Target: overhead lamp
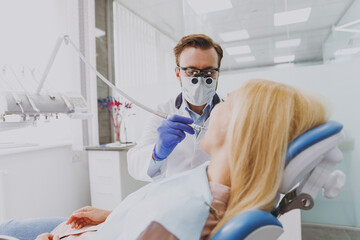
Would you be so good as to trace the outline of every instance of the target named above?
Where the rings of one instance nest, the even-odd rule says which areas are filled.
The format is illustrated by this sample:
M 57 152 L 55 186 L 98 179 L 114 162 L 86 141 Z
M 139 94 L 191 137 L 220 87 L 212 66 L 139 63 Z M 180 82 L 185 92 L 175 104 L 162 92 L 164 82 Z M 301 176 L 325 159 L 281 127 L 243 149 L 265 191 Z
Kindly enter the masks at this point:
M 360 47 L 358 48 L 350 48 L 340 49 L 335 52 L 334 55 L 337 56 L 351 55 L 356 54 L 360 52 Z
M 187 0 L 187 2 L 192 9 L 193 9 L 195 13 L 199 15 L 223 10 L 232 8 L 232 5 L 231 0 L 220 0 L 222 1 L 216 0 Z
M 295 60 L 295 55 L 289 55 L 285 56 L 282 56 L 274 57 L 274 63 L 278 63 L 291 62 Z
M 275 45 L 276 48 L 281 48 L 294 47 L 300 45 L 301 41 L 301 40 L 302 39 L 299 38 L 295 39 L 279 41 L 276 42 Z
M 225 51 L 230 55 L 246 54 L 251 53 L 251 50 L 249 46 L 248 45 L 244 45 L 242 46 L 231 47 L 225 48 Z
M 290 11 L 275 13 L 274 16 L 274 26 L 279 26 L 293 24 L 302 22 L 306 22 L 309 18 L 311 12 L 311 8 L 304 8 L 302 9 L 294 10 Z
M 239 63 L 250 62 L 252 62 L 256 60 L 254 56 L 247 56 L 245 57 L 241 57 L 235 58 L 235 61 Z
M 247 39 L 250 37 L 247 30 L 243 29 L 245 30 L 234 31 L 222 33 L 219 34 L 219 37 L 225 42 L 240 40 Z

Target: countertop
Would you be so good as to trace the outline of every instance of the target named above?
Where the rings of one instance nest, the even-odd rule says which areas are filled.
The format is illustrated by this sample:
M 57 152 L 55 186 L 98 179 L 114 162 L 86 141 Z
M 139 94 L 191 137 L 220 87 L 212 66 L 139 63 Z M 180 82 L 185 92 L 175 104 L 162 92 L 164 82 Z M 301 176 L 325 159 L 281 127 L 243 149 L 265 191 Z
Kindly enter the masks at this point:
M 129 143 L 125 144 L 119 143 L 109 143 L 111 144 L 106 144 L 95 146 L 91 146 L 85 147 L 85 150 L 88 151 L 126 151 L 135 146 L 137 144 L 135 143 Z

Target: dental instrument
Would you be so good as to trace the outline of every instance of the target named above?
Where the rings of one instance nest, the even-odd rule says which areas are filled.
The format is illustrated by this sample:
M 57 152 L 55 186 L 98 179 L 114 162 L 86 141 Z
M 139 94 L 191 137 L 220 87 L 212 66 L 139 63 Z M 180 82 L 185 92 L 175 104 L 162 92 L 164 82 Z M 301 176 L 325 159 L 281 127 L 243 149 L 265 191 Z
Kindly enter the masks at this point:
M 13 93 L 11 94 L 16 104 L 20 109 L 23 115 L 24 113 L 25 115 L 24 109 L 22 105 L 22 101 L 20 97 L 19 99 L 19 97 L 15 92 L 11 92 Z M 2 77 L 1 78 L 2 80 L 5 84 L 10 89 L 12 88 L 8 82 Z M 5 72 L 5 67 L 3 67 L 3 72 Z
M 76 118 L 85 119 L 92 115 L 89 114 L 85 99 L 80 94 L 74 93 L 61 94 L 57 93 L 45 94 L 41 93 L 37 94 L 28 92 L 21 83 L 20 79 L 18 79 L 15 73 L 10 66 L 8 68 L 13 72 L 14 76 L 21 87 L 23 91 L 16 91 L 5 78 L 4 74 L 0 74 L 1 83 L 4 84 L 6 91 L 0 95 L 0 118 L 2 121 L 0 127 L 0 131 L 8 130 L 12 129 L 16 126 L 21 127 L 28 126 L 36 123 L 36 120 L 40 119 L 40 115 L 44 115 L 46 119 L 54 114 L 57 118 L 60 113 L 66 114 L 71 118 Z M 21 117 L 16 119 L 16 115 Z M 5 72 L 5 67 L 2 71 Z
M 21 87 L 24 91 L 25 92 L 25 96 L 26 96 L 31 106 L 35 112 L 39 113 L 40 111 L 36 106 L 34 102 L 30 96 L 30 94 L 29 94 L 24 86 L 18 78 L 18 77 L 15 72 L 13 68 L 10 65 L 9 68 L 14 76 L 16 80 Z M 21 104 L 21 98 L 16 101 L 20 101 Z M 24 114 L 24 110 L 22 108 L 22 110 Z M 20 104 L 19 106 L 21 106 Z

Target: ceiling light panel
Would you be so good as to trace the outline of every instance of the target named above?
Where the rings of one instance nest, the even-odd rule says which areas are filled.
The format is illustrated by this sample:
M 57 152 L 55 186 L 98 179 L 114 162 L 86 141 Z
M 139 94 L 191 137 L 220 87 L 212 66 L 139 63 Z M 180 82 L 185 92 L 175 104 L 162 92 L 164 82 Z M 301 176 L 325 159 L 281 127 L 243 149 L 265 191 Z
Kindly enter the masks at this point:
M 281 48 L 294 47 L 300 45 L 301 41 L 301 40 L 302 39 L 299 38 L 295 39 L 279 41 L 276 42 L 275 45 L 276 48 Z
M 231 47 L 225 48 L 225 51 L 230 55 L 246 54 L 251 53 L 251 50 L 249 46 L 247 45 L 243 45 L 245 46 L 241 46 Z
M 231 0 L 220 0 L 222 1 L 216 0 L 187 0 L 187 2 L 192 9 L 193 9 L 195 13 L 199 15 L 209 13 L 223 10 L 232 8 L 232 5 Z
M 286 55 L 288 56 L 284 56 L 274 57 L 274 63 L 278 63 L 291 62 L 295 60 L 295 55 Z
M 240 30 L 238 31 L 234 31 L 230 32 L 220 33 L 219 36 L 224 42 L 236 41 L 237 40 L 249 39 L 250 36 L 249 35 L 247 31 L 248 30 Z
M 274 16 L 274 26 L 279 26 L 293 24 L 302 22 L 306 22 L 309 18 L 311 12 L 311 8 L 304 8 L 302 9 L 294 10 L 290 11 L 275 13 Z
M 360 52 L 360 48 L 347 48 L 345 49 L 340 49 L 335 52 L 334 55 L 337 56 L 351 55 L 356 54 Z
M 235 58 L 235 61 L 239 63 L 250 62 L 252 62 L 256 60 L 254 56 L 247 56 L 245 57 L 241 57 Z

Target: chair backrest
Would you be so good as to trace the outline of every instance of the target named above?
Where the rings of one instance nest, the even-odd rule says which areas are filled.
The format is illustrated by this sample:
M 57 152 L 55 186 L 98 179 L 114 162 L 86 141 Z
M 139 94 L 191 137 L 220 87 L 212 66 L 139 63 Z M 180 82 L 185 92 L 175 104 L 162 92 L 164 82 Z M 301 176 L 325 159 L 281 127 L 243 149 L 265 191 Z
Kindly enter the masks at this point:
M 314 199 L 321 188 L 324 190 L 323 195 L 328 198 L 333 198 L 340 192 L 345 182 L 345 175 L 340 171 L 332 172 L 333 167 L 343 159 L 341 151 L 336 147 L 344 140 L 344 135 L 341 131 L 343 127 L 340 123 L 334 121 L 330 121 L 322 125 L 307 132 L 296 139 L 290 144 L 287 151 L 285 168 L 283 177 L 279 192 L 285 195 L 278 205 L 271 214 L 261 210 L 255 210 L 246 212 L 237 216 L 224 225 L 210 240 L 223 240 L 244 239 L 248 240 L 277 239 L 283 232 L 282 226 L 276 217 L 289 211 L 298 208 L 307 210 L 312 208 Z M 300 187 L 293 188 L 300 183 Z

